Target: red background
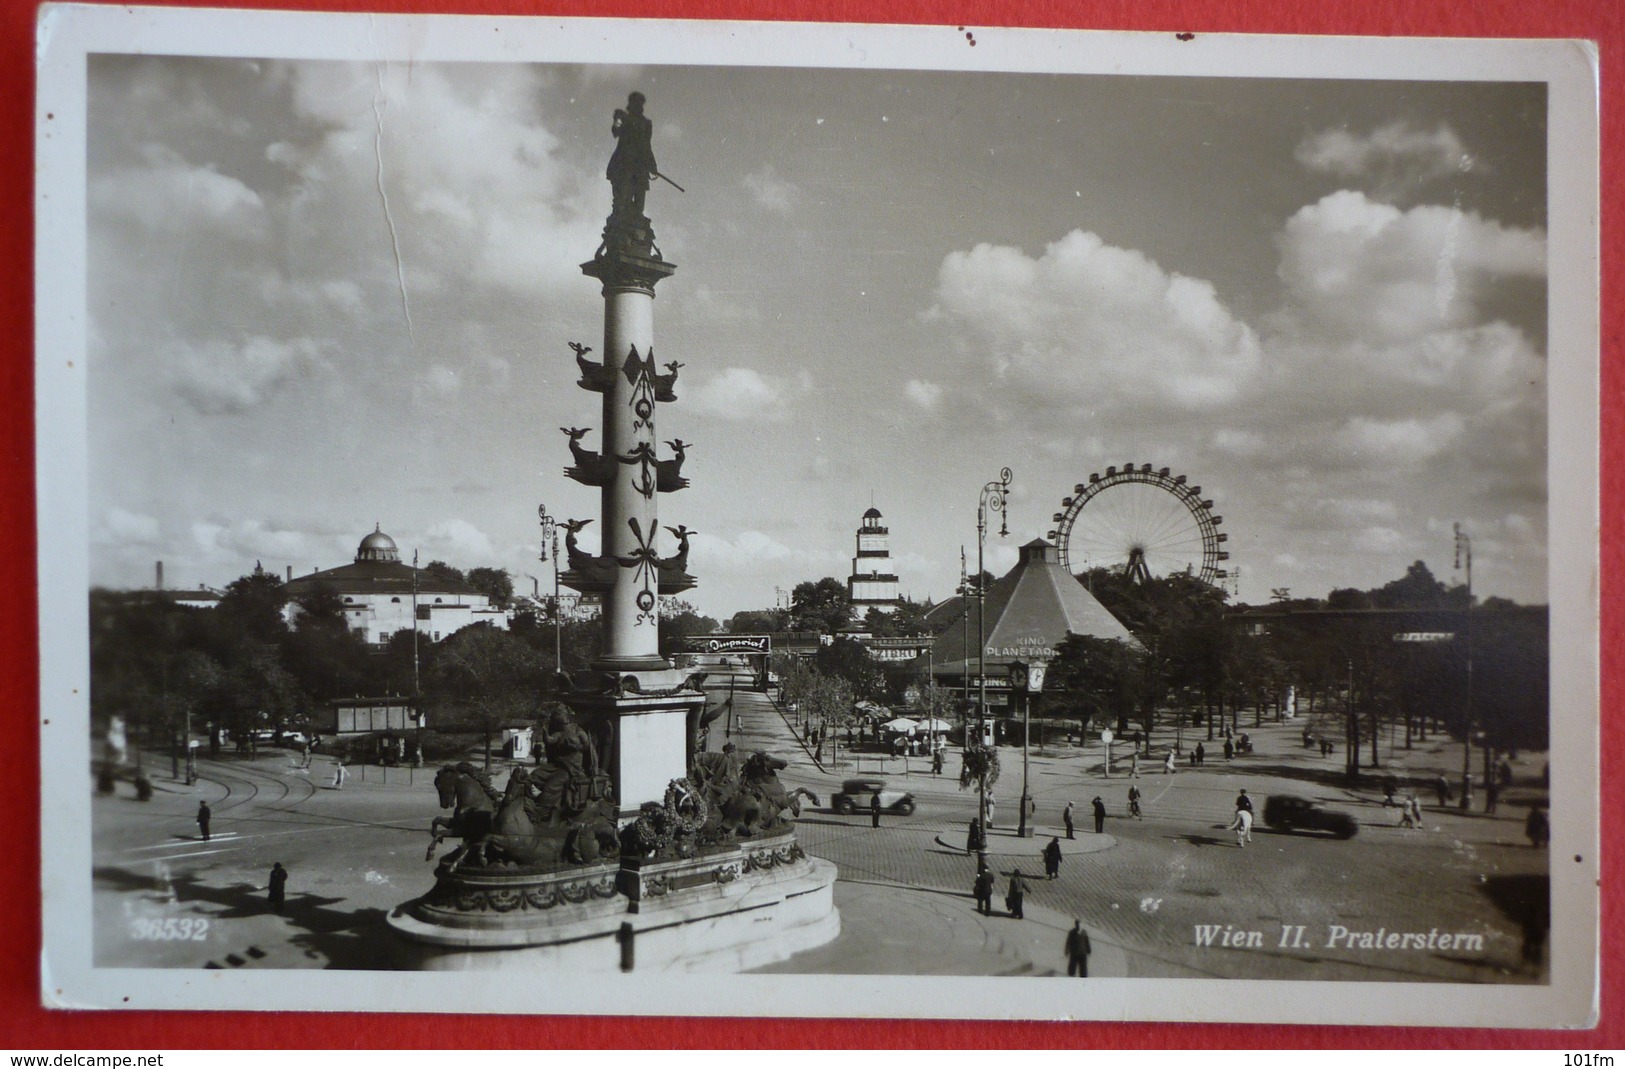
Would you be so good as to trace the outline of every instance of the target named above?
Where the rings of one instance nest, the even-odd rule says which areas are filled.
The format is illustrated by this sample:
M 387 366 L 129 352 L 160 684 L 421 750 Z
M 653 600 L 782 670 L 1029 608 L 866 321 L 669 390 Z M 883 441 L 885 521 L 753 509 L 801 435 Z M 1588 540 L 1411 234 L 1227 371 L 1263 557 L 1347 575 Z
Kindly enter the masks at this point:
M 1601 1024 L 1588 1032 L 1214 1025 L 1141 1025 L 903 1021 L 499 1017 L 347 1014 L 91 1012 L 46 1011 L 39 1007 L 38 697 L 32 387 L 34 5 L 0 0 L 0 134 L 1 154 L 0 275 L 0 589 L 13 591 L 10 611 L 0 615 L 1 767 L 11 770 L 7 863 L 0 866 L 0 1047 L 39 1049 L 241 1047 L 430 1048 L 622 1046 L 1022 1047 L 1537 1047 L 1589 1050 L 1625 1047 L 1619 1012 L 1621 895 L 1604 892 Z M 1621 699 L 1614 599 L 1624 543 L 1609 532 L 1622 522 L 1620 475 L 1612 456 L 1622 443 L 1621 415 L 1612 403 L 1622 384 L 1618 361 L 1625 325 L 1618 296 L 1623 150 L 1621 62 L 1625 60 L 1625 5 L 1613 0 L 1477 0 L 1470 10 L 1459 0 L 1335 0 L 1111 0 L 948 3 L 942 0 L 632 0 L 353 0 L 249 2 L 240 6 L 417 13 L 746 19 L 1164 31 L 1353 35 L 1590 38 L 1598 43 L 1602 75 L 1602 565 L 1602 710 Z M 1603 879 L 1609 889 L 1620 872 L 1621 829 L 1609 817 L 1625 810 L 1618 770 L 1625 728 L 1604 714 L 1602 728 Z M 63 591 L 64 605 L 83 592 Z

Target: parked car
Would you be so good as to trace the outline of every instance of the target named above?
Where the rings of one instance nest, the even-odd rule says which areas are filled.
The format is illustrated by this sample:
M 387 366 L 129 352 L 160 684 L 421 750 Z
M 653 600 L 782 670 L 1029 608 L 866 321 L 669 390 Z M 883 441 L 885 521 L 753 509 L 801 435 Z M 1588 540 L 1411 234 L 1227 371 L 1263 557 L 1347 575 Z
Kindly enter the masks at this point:
M 882 810 L 906 816 L 915 812 L 916 801 L 911 793 L 887 788 L 885 781 L 880 779 L 850 779 L 843 782 L 841 791 L 833 795 L 832 806 L 839 814 L 850 815 L 857 811 L 869 811 L 874 794 L 879 792 Z
M 1267 798 L 1263 812 L 1263 820 L 1266 826 L 1279 831 L 1311 830 L 1330 832 L 1335 838 L 1346 839 L 1356 836 L 1359 827 L 1357 819 L 1350 814 L 1324 808 L 1314 802 L 1295 796 L 1275 795 Z

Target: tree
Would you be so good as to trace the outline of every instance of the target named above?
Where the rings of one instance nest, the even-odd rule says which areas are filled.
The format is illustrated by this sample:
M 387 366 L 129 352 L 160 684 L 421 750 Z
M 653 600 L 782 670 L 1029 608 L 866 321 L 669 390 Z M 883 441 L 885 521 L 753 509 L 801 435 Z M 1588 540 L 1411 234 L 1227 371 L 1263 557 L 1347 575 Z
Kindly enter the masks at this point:
M 885 694 L 885 675 L 879 664 L 871 657 L 863 644 L 851 639 L 837 637 L 829 645 L 820 647 L 814 658 L 814 665 L 818 672 L 827 677 L 843 680 L 857 700 L 879 701 Z
M 534 718 L 539 708 L 543 680 L 550 669 L 536 650 L 526 642 L 485 622 L 460 630 L 437 646 L 431 678 L 432 696 L 449 709 L 461 706 L 472 713 L 483 735 L 486 767 L 490 765 L 491 737 L 504 721 Z
M 726 629 L 730 634 L 759 634 L 781 632 L 789 629 L 788 613 L 780 609 L 761 609 L 736 612 L 727 622 Z
M 466 583 L 477 591 L 488 596 L 493 607 L 500 609 L 506 609 L 513 599 L 514 589 L 512 577 L 506 570 L 488 567 L 475 567 L 468 571 L 465 578 Z
M 225 646 L 241 639 L 263 642 L 279 642 L 288 632 L 283 612 L 288 600 L 285 583 L 275 575 L 257 568 L 253 573 L 243 576 L 229 584 L 213 612 L 213 623 L 220 625 L 215 629 Z
M 1063 709 L 1082 720 L 1113 724 L 1118 733 L 1127 733 L 1129 717 L 1138 715 L 1148 708 L 1145 698 L 1148 687 L 1145 651 L 1121 640 L 1070 634 L 1058 645 L 1056 657 L 1050 664 L 1046 685 L 1050 700 L 1046 702 L 1046 709 Z
M 468 580 L 462 571 L 440 560 L 434 560 L 423 566 L 422 572 L 433 578 L 449 583 L 466 584 Z
M 792 610 L 791 629 L 797 631 L 814 631 L 825 634 L 835 634 L 850 622 L 852 611 L 846 585 L 831 576 L 815 581 L 805 581 L 796 585 L 792 591 Z
M 677 598 L 667 597 L 661 599 L 659 628 L 659 648 L 663 657 L 669 658 L 684 651 L 687 638 L 712 634 L 720 630 L 718 622 L 713 618 L 699 614 L 689 602 Z

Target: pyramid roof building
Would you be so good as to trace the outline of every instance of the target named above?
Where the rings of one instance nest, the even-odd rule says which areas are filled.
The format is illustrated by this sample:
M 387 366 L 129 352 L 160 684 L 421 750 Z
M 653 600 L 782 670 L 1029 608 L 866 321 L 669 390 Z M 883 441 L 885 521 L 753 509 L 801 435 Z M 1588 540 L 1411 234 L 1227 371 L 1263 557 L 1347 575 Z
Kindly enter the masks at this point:
M 1039 538 L 1020 547 L 1020 558 L 1012 570 L 994 582 L 987 591 L 983 621 L 985 660 L 988 676 L 1000 675 L 1011 661 L 1051 661 L 1068 633 L 1139 644 L 1135 638 L 1059 561 L 1058 547 Z M 976 634 L 961 624 L 957 616 L 938 637 L 932 652 L 935 676 L 957 676 L 977 672 Z M 969 607 L 971 628 L 977 623 L 974 598 Z

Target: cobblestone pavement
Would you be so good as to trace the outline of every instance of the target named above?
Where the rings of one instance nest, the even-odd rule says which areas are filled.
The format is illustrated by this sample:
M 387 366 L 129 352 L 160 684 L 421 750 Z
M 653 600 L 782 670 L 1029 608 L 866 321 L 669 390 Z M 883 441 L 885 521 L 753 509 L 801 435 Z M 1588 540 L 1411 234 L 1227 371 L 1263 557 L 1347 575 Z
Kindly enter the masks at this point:
M 1124 769 L 1103 778 L 1099 749 L 1058 748 L 1030 760 L 1030 778 L 1037 809 L 1035 838 L 1020 841 L 1009 827 L 995 828 L 989 859 L 1002 871 L 1043 872 L 1038 852 L 1051 835 L 1060 835 L 1066 858 L 1057 881 L 1035 880 L 1029 900 L 1066 916 L 1076 915 L 1125 949 L 1129 975 L 1540 983 L 1546 975 L 1523 967 L 1517 896 L 1544 885 L 1548 857 L 1522 840 L 1523 809 L 1504 804 L 1498 818 L 1429 809 L 1423 830 L 1400 829 L 1378 799 L 1335 785 L 1342 759 L 1299 751 L 1298 726 L 1268 724 L 1252 729 L 1256 754 L 1167 775 L 1142 760 L 1143 820 L 1128 820 Z M 950 844 L 962 843 L 975 796 L 958 791 L 956 759 L 939 779 L 914 758 L 905 776 L 902 760 L 864 756 L 861 772 L 916 794 L 920 806 L 910 818 L 886 815 L 876 831 L 864 811 L 847 818 L 823 809 L 803 810 L 797 833 L 807 850 L 837 863 L 843 879 L 934 889 L 968 895 L 975 862 Z M 1353 840 L 1271 833 L 1259 826 L 1245 849 L 1226 828 L 1241 786 L 1261 805 L 1270 793 L 1295 793 L 1357 815 L 1363 827 Z M 781 779 L 822 794 L 856 771 L 844 751 L 841 767 L 822 767 L 797 740 L 790 719 L 764 696 L 737 692 L 736 741 L 742 750 L 762 748 L 792 759 Z M 1067 800 L 1076 803 L 1078 840 L 1094 840 L 1089 803 L 1098 794 L 1108 803 L 1107 848 L 1086 852 L 1065 840 L 1058 818 Z M 1481 950 L 1381 949 L 1389 933 L 1477 935 Z M 1435 767 L 1450 768 L 1451 752 L 1426 747 L 1393 755 L 1395 769 L 1431 780 Z M 995 792 L 1008 807 L 1020 793 L 1020 750 L 1001 750 L 1003 774 Z M 1198 945 L 1200 926 L 1210 926 L 1216 944 L 1232 931 L 1234 946 Z M 1337 935 L 1336 927 L 1375 937 L 1369 950 Z M 1519 771 L 1538 771 L 1540 758 L 1529 756 Z
M 1099 749 L 1053 748 L 1030 762 L 1037 834 L 1024 840 L 1003 824 L 994 829 L 988 860 L 1001 872 L 1043 873 L 1038 851 L 1059 834 L 1065 856 L 1059 880 L 1031 879 L 1027 921 L 976 917 L 969 891 L 976 864 L 960 848 L 975 796 L 959 790 L 954 752 L 942 777 L 932 777 L 922 760 L 863 758 L 861 772 L 915 793 L 919 809 L 909 817 L 885 815 L 877 831 L 863 812 L 847 818 L 827 810 L 828 794 L 858 770 L 843 749 L 839 766 L 823 767 L 801 746 L 785 716 L 765 696 L 738 691 L 733 721 L 740 750 L 767 749 L 791 761 L 781 778 L 816 791 L 827 806 L 802 809 L 797 833 L 806 850 L 838 864 L 843 938 L 776 968 L 791 972 L 997 975 L 1062 971 L 1061 938 L 1072 917 L 1082 917 L 1096 939 L 1096 975 L 1539 982 L 1545 974 L 1521 971 L 1517 896 L 1544 886 L 1548 857 L 1522 841 L 1522 809 L 1504 805 L 1498 818 L 1428 809 L 1425 831 L 1400 830 L 1370 794 L 1350 793 L 1337 784 L 1340 761 L 1303 752 L 1292 725 L 1254 728 L 1255 756 L 1174 773 L 1142 772 L 1145 819 L 1126 819 L 1125 780 L 1101 776 Z M 98 966 L 258 968 L 391 968 L 396 944 L 382 921 L 390 909 L 430 887 L 434 865 L 424 860 L 428 820 L 439 811 L 426 773 L 372 768 L 332 790 L 332 761 L 321 757 L 302 771 L 287 751 L 264 751 L 257 760 L 202 760 L 200 782 L 188 788 L 156 770 L 157 797 L 137 803 L 126 784 L 93 805 L 93 950 Z M 1256 831 L 1244 850 L 1224 828 L 1241 785 L 1258 801 L 1278 791 L 1310 797 L 1358 815 L 1362 833 L 1351 841 Z M 1483 937 L 1481 951 L 1367 950 L 1325 945 L 1334 924 L 1353 932 L 1464 933 Z M 1083 814 L 1098 793 L 1110 810 L 1104 836 L 1083 819 L 1070 843 L 1057 825 L 1067 800 Z M 1430 780 L 1435 768 L 1458 767 L 1459 753 L 1422 747 L 1406 755 L 1411 773 Z M 265 881 L 274 860 L 290 871 L 287 909 L 278 916 L 265 903 Z M 1007 813 L 1019 792 L 1020 752 L 1005 747 L 998 794 Z M 1225 931 L 1259 933 L 1256 945 L 1196 945 L 1203 924 L 1222 942 Z M 201 842 L 193 818 L 200 798 L 215 810 L 210 843 Z M 1542 759 L 1532 754 L 1519 764 L 1520 777 L 1530 782 Z

